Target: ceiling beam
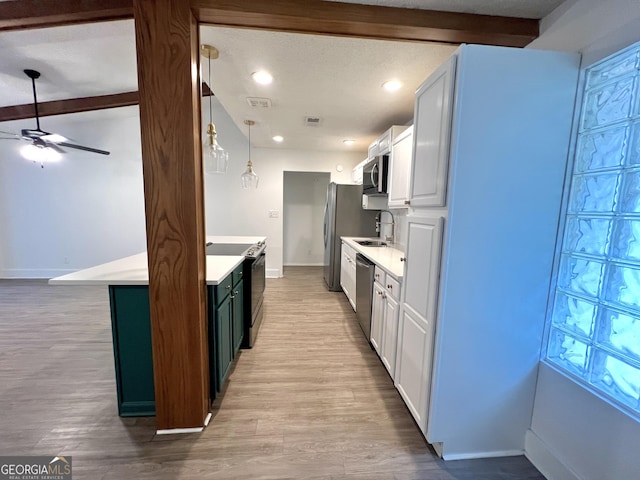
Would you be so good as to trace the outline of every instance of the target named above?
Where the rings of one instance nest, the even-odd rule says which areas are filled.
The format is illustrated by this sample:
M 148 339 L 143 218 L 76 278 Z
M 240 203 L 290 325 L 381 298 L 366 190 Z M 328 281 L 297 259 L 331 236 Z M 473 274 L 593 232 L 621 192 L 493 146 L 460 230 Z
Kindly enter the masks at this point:
M 38 102 L 38 113 L 40 117 L 74 113 L 135 105 L 139 104 L 138 91 L 124 93 L 71 99 L 43 102 Z M 35 117 L 34 103 L 28 104 L 0 107 L 0 122 L 33 118 Z
M 346 36 L 392 40 L 429 41 L 447 43 L 473 43 L 523 47 L 539 36 L 539 20 L 531 19 L 388 7 L 313 0 L 271 0 L 267 2 L 251 0 L 191 0 L 191 6 L 199 22 L 224 26 L 255 28 L 304 33 Z M 132 0 L 61 0 L 55 1 L 13 0 L 0 2 L 0 31 L 58 26 L 103 21 L 113 21 L 133 18 Z
M 124 93 L 69 99 L 45 102 L 38 102 L 38 113 L 40 117 L 75 113 L 105 109 L 123 107 L 139 104 L 139 93 L 135 91 Z M 0 107 L 0 122 L 26 119 L 35 117 L 34 103 Z M 202 81 L 202 96 L 206 97 L 213 94 L 206 83 Z
M 539 36 L 539 20 L 414 9 L 399 8 L 310 0 L 302 2 L 295 0 L 272 0 L 265 2 L 250 0 L 191 0 L 191 6 L 200 23 L 234 27 L 243 27 L 316 34 L 321 34 L 393 40 L 428 41 L 447 43 L 471 43 L 521 47 L 526 45 Z
M 0 1 L 0 31 L 62 26 L 66 25 L 129 19 L 133 19 L 133 7 L 132 0 L 84 0 L 80 1 L 68 0 L 47 1 L 31 0 Z

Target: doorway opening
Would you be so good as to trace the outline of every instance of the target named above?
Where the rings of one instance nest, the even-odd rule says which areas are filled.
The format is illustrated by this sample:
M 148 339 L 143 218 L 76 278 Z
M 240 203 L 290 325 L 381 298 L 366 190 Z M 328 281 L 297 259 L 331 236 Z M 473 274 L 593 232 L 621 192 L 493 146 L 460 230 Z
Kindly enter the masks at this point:
M 309 172 L 283 171 L 283 267 L 292 266 L 323 266 L 324 260 L 323 221 L 327 188 L 332 175 L 328 172 Z

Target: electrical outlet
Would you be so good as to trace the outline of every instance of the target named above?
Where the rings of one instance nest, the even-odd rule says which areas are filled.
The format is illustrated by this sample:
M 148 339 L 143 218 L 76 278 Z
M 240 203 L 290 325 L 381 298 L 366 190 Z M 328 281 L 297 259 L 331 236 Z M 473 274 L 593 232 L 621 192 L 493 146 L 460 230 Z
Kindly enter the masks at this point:
M 279 218 L 279 211 L 277 210 L 269 210 L 269 218 Z

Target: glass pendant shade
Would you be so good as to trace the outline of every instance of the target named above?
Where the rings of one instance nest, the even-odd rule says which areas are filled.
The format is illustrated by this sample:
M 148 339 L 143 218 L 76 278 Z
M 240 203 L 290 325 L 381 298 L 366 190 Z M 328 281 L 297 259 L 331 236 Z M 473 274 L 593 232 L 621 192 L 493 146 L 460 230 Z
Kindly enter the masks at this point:
M 253 170 L 253 165 L 250 159 L 248 162 L 246 171 L 241 175 L 242 188 L 247 189 L 253 188 L 257 188 L 259 182 L 259 178 L 257 174 Z
M 258 187 L 259 178 L 257 174 L 253 171 L 253 164 L 251 160 L 251 126 L 255 124 L 255 121 L 249 120 L 245 120 L 244 122 L 248 127 L 248 145 L 249 153 L 247 167 L 246 171 L 241 175 L 241 185 L 243 189 L 254 189 Z
M 207 130 L 203 144 L 203 160 L 205 172 L 209 174 L 226 174 L 228 167 L 228 153 L 217 143 L 215 125 L 210 123 Z
M 217 143 L 217 135 L 212 115 L 212 97 L 213 95 L 211 81 L 211 60 L 219 58 L 219 52 L 214 46 L 203 44 L 201 47 L 201 54 L 208 59 L 208 76 L 209 98 L 209 123 L 205 132 L 202 147 L 202 159 L 204 166 L 205 173 L 210 174 L 226 174 L 228 167 L 228 153 Z

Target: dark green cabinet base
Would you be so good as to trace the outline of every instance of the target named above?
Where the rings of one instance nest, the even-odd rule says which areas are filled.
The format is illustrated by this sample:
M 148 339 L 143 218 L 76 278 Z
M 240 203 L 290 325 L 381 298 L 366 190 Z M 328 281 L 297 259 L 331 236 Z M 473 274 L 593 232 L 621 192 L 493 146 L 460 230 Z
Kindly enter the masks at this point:
M 119 415 L 124 417 L 133 416 L 155 416 L 155 406 L 154 387 L 148 286 L 109 286 L 109 292 L 111 308 L 112 329 L 118 404 Z
M 117 394 L 118 412 L 121 417 L 152 416 L 156 414 L 155 403 L 149 298 L 148 285 L 111 285 L 109 289 Z M 241 265 L 216 286 L 208 286 L 208 323 L 210 390 L 210 400 L 214 400 L 217 392 L 221 391 L 243 338 L 243 285 Z

